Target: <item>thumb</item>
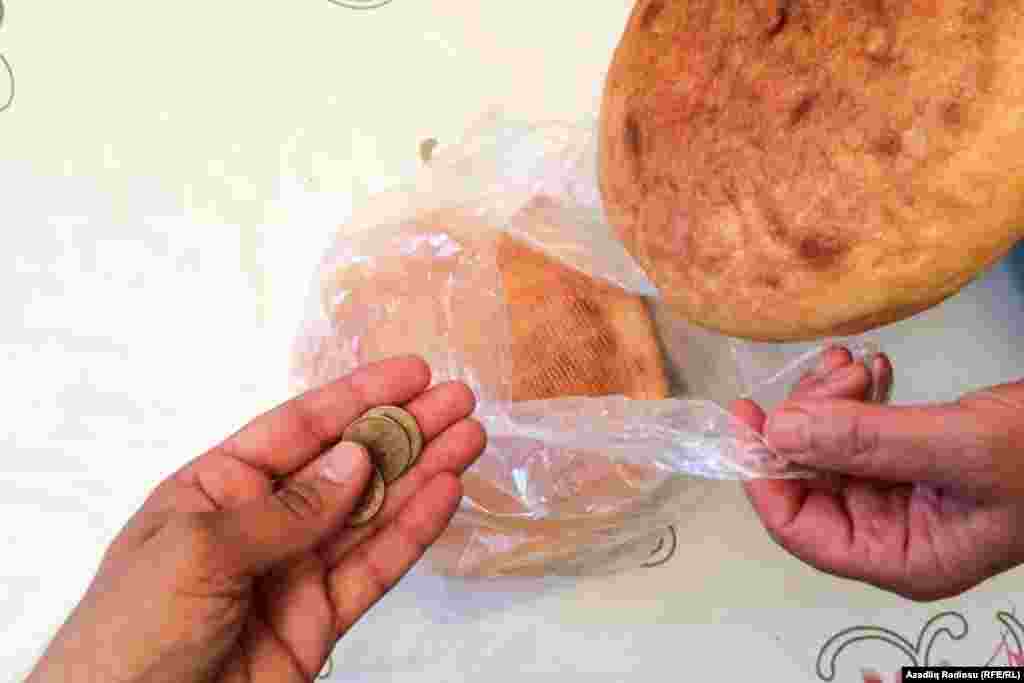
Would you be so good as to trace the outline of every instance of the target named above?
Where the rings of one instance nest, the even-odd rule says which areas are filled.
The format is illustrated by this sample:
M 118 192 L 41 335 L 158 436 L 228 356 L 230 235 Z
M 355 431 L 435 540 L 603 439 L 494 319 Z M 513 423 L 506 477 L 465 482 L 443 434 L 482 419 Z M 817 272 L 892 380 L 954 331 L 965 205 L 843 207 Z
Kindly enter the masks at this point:
M 952 482 L 969 486 L 988 469 L 980 460 L 987 457 L 984 425 L 975 412 L 956 404 L 904 407 L 884 406 L 850 400 L 816 400 L 785 402 L 767 418 L 764 434 L 767 442 L 783 456 L 803 465 L 859 477 L 896 482 Z
M 311 549 L 335 531 L 356 506 L 370 479 L 372 467 L 367 451 L 358 444 L 342 442 L 284 481 L 282 486 L 270 495 L 241 507 L 216 513 L 209 522 L 211 534 L 232 559 L 233 569 L 241 573 L 260 574 L 276 565 Z

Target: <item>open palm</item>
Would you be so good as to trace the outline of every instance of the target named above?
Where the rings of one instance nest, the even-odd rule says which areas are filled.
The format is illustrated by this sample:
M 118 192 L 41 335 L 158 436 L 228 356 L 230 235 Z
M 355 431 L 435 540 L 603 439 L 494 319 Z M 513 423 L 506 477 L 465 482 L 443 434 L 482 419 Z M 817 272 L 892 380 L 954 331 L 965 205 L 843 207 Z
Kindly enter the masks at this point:
M 468 418 L 474 409 L 473 395 L 463 384 L 451 383 L 429 388 L 430 370 L 418 359 L 396 359 L 364 368 L 343 379 L 306 394 L 261 417 L 162 483 L 112 544 L 88 593 L 56 638 L 30 680 L 207 681 L 310 681 L 319 674 L 338 639 L 405 574 L 444 530 L 462 496 L 458 476 L 481 453 L 486 439 L 480 424 Z M 349 443 L 341 447 L 356 451 L 355 465 L 346 480 L 326 488 L 316 478 L 314 460 L 337 443 L 346 426 L 372 406 L 403 404 L 419 423 L 427 444 L 418 463 L 390 487 L 384 507 L 371 523 L 354 529 L 342 525 L 364 489 L 371 470 L 364 450 Z

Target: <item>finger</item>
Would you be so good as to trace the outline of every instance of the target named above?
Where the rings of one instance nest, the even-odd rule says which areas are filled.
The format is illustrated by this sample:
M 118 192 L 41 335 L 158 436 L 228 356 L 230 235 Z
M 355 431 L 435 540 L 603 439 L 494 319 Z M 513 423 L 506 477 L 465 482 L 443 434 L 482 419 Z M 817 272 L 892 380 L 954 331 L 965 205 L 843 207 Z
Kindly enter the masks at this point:
M 892 387 L 894 373 L 891 362 L 887 355 L 883 354 L 878 354 L 872 361 L 872 374 L 873 392 L 870 400 L 881 403 L 886 402 L 889 398 Z
M 327 582 L 336 610 L 336 624 L 338 636 L 344 635 L 358 619 L 398 582 L 401 577 L 420 559 L 425 551 L 446 529 L 458 506 L 462 493 L 461 484 L 453 474 L 445 472 L 435 476 L 413 497 L 390 524 L 371 539 L 354 550 L 328 574 Z
M 798 401 L 833 398 L 855 400 L 877 400 L 888 391 L 891 384 L 891 364 L 886 356 L 880 354 L 871 363 L 870 370 L 867 364 L 852 361 L 852 357 L 848 357 L 849 363 L 837 363 L 833 365 L 831 373 L 818 382 L 796 390 L 789 399 Z M 806 483 L 809 488 L 835 492 L 842 481 L 836 475 L 822 478 L 807 480 Z
M 920 481 L 956 481 L 981 483 L 990 464 L 990 457 L 985 446 L 985 427 L 972 412 L 954 405 L 919 407 L 889 407 L 849 400 L 824 399 L 819 400 L 788 402 L 767 417 L 765 435 L 769 444 L 782 455 L 804 465 L 870 479 L 907 482 Z
M 982 406 L 1003 411 L 1008 419 L 1019 419 L 1020 414 L 1024 414 L 1024 380 L 993 386 L 968 393 L 961 398 L 959 403 L 963 405 Z
M 333 643 L 335 620 L 324 579 L 326 565 L 321 554 L 309 553 L 294 561 L 277 568 L 272 577 L 265 577 L 262 586 L 267 593 L 265 617 L 279 637 L 290 643 L 295 661 L 306 670 L 315 674 L 328 654 L 328 644 Z M 450 382 L 433 387 L 403 407 L 413 415 L 428 444 L 452 424 L 466 418 L 475 409 L 475 400 L 471 391 L 462 383 Z M 315 466 L 315 462 L 292 476 L 301 479 L 310 477 L 306 472 Z M 355 530 L 342 528 L 335 535 L 349 534 Z M 396 495 L 392 489 L 386 496 L 392 498 Z
M 297 470 L 336 442 L 347 425 L 372 406 L 387 404 L 401 404 L 422 392 L 430 381 L 430 370 L 420 358 L 399 357 L 367 365 L 336 381 L 310 391 L 257 418 L 225 441 L 190 463 L 156 487 L 111 546 L 110 555 L 140 545 L 152 537 L 174 512 L 204 512 L 237 507 L 269 495 L 273 480 Z
M 730 413 L 734 419 L 740 424 L 748 428 L 759 435 L 762 431 L 766 415 L 763 410 L 754 402 L 748 399 L 743 399 L 732 402 Z
M 841 494 L 806 486 L 795 496 L 788 497 L 763 495 L 760 500 L 752 500 L 768 534 L 782 547 L 799 559 L 821 569 L 835 572 L 849 554 L 853 536 L 851 519 L 845 508 Z M 755 482 L 759 484 L 770 482 Z
M 277 643 L 286 643 L 293 662 L 307 673 L 306 681 L 312 681 L 315 675 L 323 666 L 334 644 L 334 613 L 325 584 L 326 568 L 316 553 L 309 552 L 281 565 L 262 577 L 258 584 L 261 615 L 273 632 Z
M 784 480 L 762 479 L 745 482 L 744 489 L 749 501 L 770 534 L 778 541 L 783 530 L 790 528 L 804 509 L 817 521 L 806 535 L 812 544 L 822 539 L 816 532 L 821 524 L 830 534 L 843 533 L 847 526 L 841 505 L 837 505 L 833 496 L 839 483 L 832 476 L 819 480 Z M 837 398 L 862 399 L 872 386 L 871 372 L 861 363 L 856 363 L 846 349 L 831 349 L 824 358 L 816 379 L 796 388 L 791 399 L 803 400 Z M 745 415 L 747 424 L 760 430 L 764 428 L 766 415 L 755 406 L 745 406 L 743 401 L 734 405 L 734 414 Z
M 210 534 L 230 561 L 229 566 L 241 575 L 261 575 L 274 566 L 313 548 L 340 525 L 356 505 L 367 485 L 372 469 L 368 452 L 360 445 L 344 442 L 336 446 L 322 456 L 299 476 L 290 478 L 273 494 L 238 508 L 206 514 L 205 520 Z
M 211 457 L 204 462 L 203 467 L 195 469 L 184 482 L 174 476 L 160 483 L 139 509 L 125 525 L 107 550 L 106 558 L 113 558 L 137 548 L 152 538 L 176 513 L 202 513 L 238 507 L 271 494 L 273 483 L 264 473 L 236 459 L 228 457 Z
M 810 382 L 800 386 L 791 395 L 791 400 L 807 400 L 819 398 L 845 398 L 853 400 L 864 400 L 872 386 L 872 377 L 871 372 L 864 364 L 851 362 L 836 369 L 814 382 Z
M 461 382 L 446 382 L 430 389 L 417 397 L 405 407 L 417 422 L 427 444 L 427 452 L 421 455 L 421 461 L 435 461 L 436 446 L 432 447 L 432 442 L 439 433 L 472 414 L 476 401 L 471 390 Z M 478 441 L 476 433 L 471 435 L 470 445 Z M 388 492 L 389 497 L 395 496 L 394 487 L 389 487 Z M 301 480 L 305 474 L 301 471 L 293 475 Z M 437 474 L 440 470 L 436 470 L 429 475 Z M 469 432 L 477 431 L 470 427 Z
M 850 480 L 839 495 L 814 494 L 793 521 L 784 527 L 773 530 L 773 535 L 786 550 L 799 559 L 830 574 L 868 583 L 916 599 L 932 600 L 957 594 L 992 575 L 991 571 L 977 571 L 969 562 L 959 562 L 949 575 L 935 565 L 936 552 L 953 537 L 979 533 L 970 529 L 971 521 L 948 518 L 939 511 L 941 504 L 937 501 L 927 502 L 917 495 L 922 486 L 905 484 L 885 485 L 865 480 Z
M 823 354 L 816 372 L 817 376 L 823 377 L 848 364 L 853 362 L 853 357 L 850 351 L 846 347 L 838 346 L 830 346 Z
M 792 390 L 790 398 L 795 400 L 821 397 L 828 395 L 837 398 L 845 398 L 878 402 L 885 402 L 891 390 L 893 375 L 891 362 L 885 354 L 877 354 L 868 362 L 855 361 L 852 355 L 847 349 L 840 347 L 832 347 L 824 354 L 818 367 L 804 376 Z
M 224 668 L 216 680 L 220 683 L 250 683 L 262 681 L 284 682 L 313 681 L 318 671 L 308 669 L 292 655 L 289 645 L 281 641 L 274 628 L 257 613 L 252 613 L 245 622 L 236 651 L 238 655 L 228 658 Z
M 418 463 L 389 487 L 384 505 L 376 517 L 367 524 L 357 528 L 342 530 L 321 547 L 321 554 L 328 567 L 336 566 L 349 551 L 390 524 L 413 497 L 438 476 L 445 473 L 459 476 L 476 460 L 486 447 L 486 433 L 479 423 L 471 419 L 464 419 L 450 427 L 428 444 Z
M 798 480 L 772 479 L 756 479 L 744 482 L 744 490 L 753 508 L 769 530 L 788 524 L 797 514 L 805 499 L 807 491 L 805 482 Z M 748 400 L 739 400 L 732 404 L 732 413 L 735 418 L 758 434 L 762 432 L 765 419 L 765 412 L 753 402 Z
M 341 434 L 350 423 L 373 406 L 405 403 L 425 390 L 430 380 L 430 371 L 424 360 L 413 357 L 401 357 L 367 365 L 338 380 L 308 392 L 259 417 L 201 458 L 183 474 L 183 478 L 193 477 L 211 460 L 223 457 L 236 459 L 272 477 L 281 477 L 295 471 L 339 440 Z
M 790 398 L 794 400 L 802 400 L 825 397 L 842 398 L 883 402 L 888 396 L 891 387 L 893 374 L 891 363 L 885 354 L 878 354 L 868 363 L 856 361 L 846 348 L 832 348 L 825 354 L 819 367 L 804 377 L 792 390 Z
M 805 373 L 792 391 L 796 391 L 807 386 L 816 384 L 828 375 L 853 361 L 852 355 L 845 347 L 829 346 L 821 355 L 817 366 Z
M 447 382 L 431 388 L 417 397 L 404 407 L 414 417 L 426 441 L 430 441 L 453 424 L 471 415 L 475 409 L 476 400 L 471 390 L 463 382 Z

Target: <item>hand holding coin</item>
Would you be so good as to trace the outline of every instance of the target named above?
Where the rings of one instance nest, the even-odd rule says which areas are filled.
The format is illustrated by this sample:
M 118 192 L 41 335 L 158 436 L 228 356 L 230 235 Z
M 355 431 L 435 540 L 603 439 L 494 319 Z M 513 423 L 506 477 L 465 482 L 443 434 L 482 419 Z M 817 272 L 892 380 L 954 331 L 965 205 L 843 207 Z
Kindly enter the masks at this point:
M 359 444 L 368 450 L 374 469 L 368 489 L 348 520 L 349 526 L 360 526 L 370 521 L 379 511 L 384 503 L 387 487 L 405 473 L 417 461 L 423 446 L 423 436 L 415 417 L 401 408 L 394 406 L 381 406 L 370 410 L 350 425 L 342 437 L 343 441 Z
M 34 683 L 53 680 L 172 680 L 186 683 L 235 681 L 256 670 L 268 680 L 314 680 L 338 641 L 386 591 L 396 584 L 446 528 L 463 494 L 459 478 L 481 453 L 486 440 L 481 425 L 469 418 L 476 405 L 466 385 L 453 382 L 430 387 L 430 369 L 418 358 L 399 358 L 370 365 L 304 394 L 257 419 L 161 483 L 110 546 L 91 588 L 51 643 L 27 681 Z

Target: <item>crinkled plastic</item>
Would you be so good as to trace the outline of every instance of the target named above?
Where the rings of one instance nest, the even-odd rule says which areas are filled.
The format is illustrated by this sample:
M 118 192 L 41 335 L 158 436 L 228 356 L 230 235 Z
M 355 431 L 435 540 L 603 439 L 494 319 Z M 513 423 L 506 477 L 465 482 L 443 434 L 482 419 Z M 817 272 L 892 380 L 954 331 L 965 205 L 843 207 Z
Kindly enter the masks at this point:
M 458 144 L 440 147 L 429 164 L 405 184 L 374 198 L 343 226 L 316 271 L 306 317 L 295 344 L 291 374 L 297 391 L 324 384 L 366 363 L 405 353 L 417 353 L 430 363 L 435 381 L 463 380 L 479 399 L 476 414 L 490 436 L 486 452 L 464 476 L 466 496 L 449 530 L 428 555 L 428 567 L 440 575 L 468 577 L 568 575 L 608 572 L 645 563 L 667 526 L 681 522 L 700 493 L 700 480 L 810 477 L 817 476 L 782 459 L 722 407 L 730 399 L 747 396 L 769 405 L 781 398 L 833 340 L 813 345 L 752 344 L 697 329 L 664 310 L 654 287 L 616 238 L 603 215 L 597 182 L 595 125 L 519 124 L 494 111 L 480 120 Z M 865 361 L 878 350 L 864 338 L 838 340 Z

